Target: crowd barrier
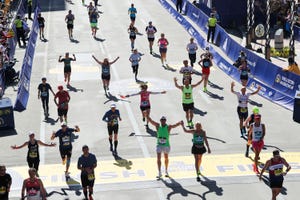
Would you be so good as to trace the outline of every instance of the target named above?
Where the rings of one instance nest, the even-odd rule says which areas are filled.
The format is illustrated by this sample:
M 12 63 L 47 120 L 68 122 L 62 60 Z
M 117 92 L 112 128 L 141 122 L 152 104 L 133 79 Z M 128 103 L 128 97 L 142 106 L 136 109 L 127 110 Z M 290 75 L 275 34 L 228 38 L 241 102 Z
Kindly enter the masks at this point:
M 181 15 L 165 0 L 159 0 L 163 7 L 185 28 L 190 35 L 194 37 L 202 48 L 209 46 L 211 51 L 214 56 L 214 61 L 218 67 L 235 80 L 239 81 L 240 72 L 232 65 L 233 62 L 238 56 L 241 50 L 245 51 L 247 55 L 251 72 L 251 77 L 249 80 L 247 87 L 255 90 L 259 84 L 262 88 L 259 94 L 267 99 L 280 105 L 290 110 L 293 110 L 293 105 L 295 92 L 300 89 L 300 76 L 292 73 L 282 71 L 282 68 L 275 65 L 243 47 L 231 38 L 223 28 L 217 25 L 215 36 L 215 44 L 232 60 L 231 64 L 226 60 L 217 52 L 213 48 L 210 44 L 206 42 L 206 38 L 203 38 L 199 32 Z M 202 31 L 207 32 L 207 26 L 206 26 L 208 18 L 209 17 L 187 0 L 183 0 L 183 10 L 186 16 L 190 18 Z M 172 0 L 175 5 L 176 0 Z
M 20 80 L 18 89 L 17 96 L 14 107 L 14 110 L 18 111 L 22 111 L 26 109 L 29 97 L 30 80 L 31 76 L 32 66 L 34 57 L 36 41 L 37 40 L 39 28 L 37 18 L 39 11 L 40 13 L 40 8 L 37 6 L 35 10 L 33 22 L 31 32 L 28 43 L 25 53 L 21 70 L 20 76 Z

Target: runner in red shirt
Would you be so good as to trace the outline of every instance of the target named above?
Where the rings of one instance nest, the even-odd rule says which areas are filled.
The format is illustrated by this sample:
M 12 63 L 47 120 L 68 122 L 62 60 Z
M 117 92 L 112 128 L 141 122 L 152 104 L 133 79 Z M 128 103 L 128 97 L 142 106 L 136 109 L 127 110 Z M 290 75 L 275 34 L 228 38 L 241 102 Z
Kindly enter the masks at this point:
M 58 92 L 55 94 L 54 101 L 58 108 L 57 107 L 58 115 L 61 123 L 62 121 L 63 123 L 63 117 L 66 123 L 67 122 L 68 104 L 70 100 L 70 98 L 69 94 L 65 89 L 64 91 L 63 86 L 59 85 L 61 86 L 58 86 Z M 58 98 L 58 102 L 57 100 Z
M 29 178 L 25 179 L 23 183 L 21 195 L 21 199 L 24 200 L 25 198 L 25 191 L 26 189 L 27 199 L 28 200 L 35 200 L 39 199 L 46 200 L 46 192 L 42 182 L 37 176 L 36 178 L 36 171 L 34 168 L 30 168 L 28 171 L 29 175 Z M 40 198 L 41 197 L 43 198 Z

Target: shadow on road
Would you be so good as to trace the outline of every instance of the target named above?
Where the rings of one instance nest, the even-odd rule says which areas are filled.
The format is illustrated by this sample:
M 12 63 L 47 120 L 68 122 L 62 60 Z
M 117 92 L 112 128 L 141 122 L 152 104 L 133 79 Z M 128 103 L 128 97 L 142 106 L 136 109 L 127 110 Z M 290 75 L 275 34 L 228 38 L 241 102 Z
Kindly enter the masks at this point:
M 58 194 L 64 196 L 68 196 L 67 192 L 65 191 L 75 191 L 76 196 L 80 196 L 81 195 L 81 191 L 80 191 L 82 188 L 80 183 L 73 178 L 67 175 L 66 177 L 65 175 L 66 183 L 68 186 L 68 188 L 61 188 L 61 191 L 52 191 L 49 193 L 47 193 L 47 197 L 52 196 L 54 194 Z M 69 198 L 64 199 L 67 200 L 69 200 Z
M 70 85 L 67 86 L 68 90 L 68 91 L 73 92 L 83 92 L 83 89 L 77 89 L 77 88 Z
M 203 111 L 195 107 L 194 108 L 194 114 L 201 115 L 199 116 L 204 116 L 208 113 L 205 111 Z
M 223 90 L 224 88 L 220 86 L 219 86 L 214 83 L 210 81 L 208 81 L 208 85 L 212 88 L 219 89 L 219 90 Z
M 222 187 L 217 186 L 217 184 L 215 180 L 208 179 L 207 177 L 203 176 L 201 177 L 205 180 L 202 180 L 200 181 L 201 185 L 202 185 L 208 188 L 208 191 L 204 192 L 202 195 L 202 199 L 205 200 L 206 200 L 206 195 L 210 193 L 214 193 L 218 196 L 222 196 L 223 195 L 223 191 Z
M 207 91 L 206 94 L 208 94 L 211 98 L 220 100 L 224 100 L 224 97 L 222 96 L 217 95 L 219 94 L 215 94 L 209 91 Z
M 130 170 L 132 167 L 132 163 L 133 165 L 132 161 L 128 160 L 123 158 L 118 155 L 114 155 L 114 160 L 115 158 L 116 163 L 112 163 L 115 165 L 119 167 L 124 167 L 128 170 Z
M 108 100 L 105 101 L 104 104 L 108 104 L 106 103 L 113 101 L 111 102 L 115 102 L 122 101 L 131 103 L 131 101 L 124 99 L 120 98 L 122 99 L 116 97 L 116 96 L 113 95 L 109 92 L 107 92 L 106 96 Z

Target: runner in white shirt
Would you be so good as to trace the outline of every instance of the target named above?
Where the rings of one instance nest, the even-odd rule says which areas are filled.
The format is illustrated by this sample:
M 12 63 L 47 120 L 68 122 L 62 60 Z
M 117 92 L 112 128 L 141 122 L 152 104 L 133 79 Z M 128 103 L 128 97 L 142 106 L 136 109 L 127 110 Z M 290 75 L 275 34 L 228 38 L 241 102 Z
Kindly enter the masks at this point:
M 193 66 L 193 65 L 196 61 L 196 52 L 198 49 L 198 45 L 194 42 L 194 38 L 191 38 L 190 41 L 190 43 L 188 43 L 186 49 L 188 52 L 189 57 L 192 68 Z
M 139 53 L 137 49 L 134 49 L 133 52 L 130 57 L 129 60 L 132 64 L 132 68 L 133 72 L 135 74 L 135 78 L 136 82 L 138 80 L 137 78 L 139 63 L 141 59 L 140 53 Z
M 184 66 L 181 68 L 179 72 L 184 75 L 183 76 L 182 82 L 184 83 L 184 79 L 187 79 L 185 78 L 189 79 L 189 83 L 191 84 L 192 77 L 190 76 L 196 71 L 193 69 L 194 68 L 188 65 L 188 60 L 184 60 L 183 62 Z
M 155 34 L 157 31 L 156 27 L 152 25 L 152 22 L 150 21 L 148 26 L 147 26 L 145 30 L 147 34 L 147 36 L 149 43 L 150 54 L 152 54 L 152 50 L 153 44 L 155 38 Z

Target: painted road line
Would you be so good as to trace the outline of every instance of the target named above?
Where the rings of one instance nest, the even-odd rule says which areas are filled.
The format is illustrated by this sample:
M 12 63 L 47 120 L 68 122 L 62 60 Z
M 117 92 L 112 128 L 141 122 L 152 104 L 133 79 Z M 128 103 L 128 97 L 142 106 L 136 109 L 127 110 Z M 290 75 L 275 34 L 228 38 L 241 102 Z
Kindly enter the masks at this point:
M 119 183 L 147 181 L 155 180 L 157 173 L 156 158 L 150 157 L 148 158 L 137 158 L 129 160 L 122 159 L 118 160 L 107 160 L 98 162 L 98 166 L 95 170 L 96 184 Z M 253 176 L 255 175 L 252 169 L 252 162 L 249 158 L 245 158 L 243 154 L 228 154 L 224 155 L 205 155 L 202 164 L 201 173 L 208 177 L 221 177 L 244 176 Z M 170 156 L 169 172 L 174 179 L 195 178 L 194 160 L 193 156 L 182 156 L 174 157 Z M 40 168 L 39 173 L 46 187 L 55 187 L 66 186 L 66 180 L 64 172 L 65 167 L 60 164 L 51 164 L 49 165 L 41 165 Z M 12 189 L 15 190 L 20 188 L 24 178 L 28 177 L 27 166 L 22 166 L 20 167 L 8 167 L 8 171 L 13 177 L 13 182 Z M 294 153 L 281 153 L 284 158 L 288 161 L 292 168 L 289 174 L 300 174 L 300 152 Z M 71 163 L 70 172 L 71 172 L 70 176 L 73 180 L 80 181 L 80 172 L 76 167 L 76 163 Z M 271 153 L 264 153 L 260 155 L 262 163 L 271 157 Z

